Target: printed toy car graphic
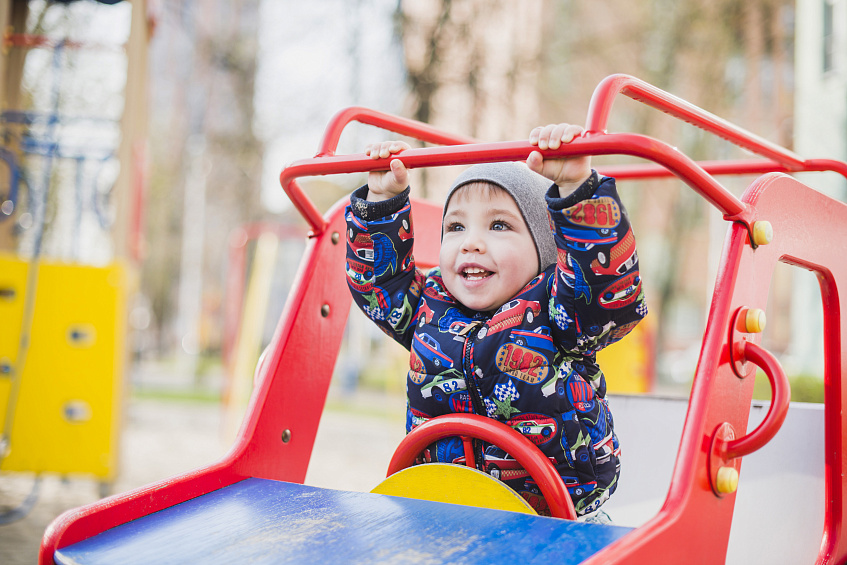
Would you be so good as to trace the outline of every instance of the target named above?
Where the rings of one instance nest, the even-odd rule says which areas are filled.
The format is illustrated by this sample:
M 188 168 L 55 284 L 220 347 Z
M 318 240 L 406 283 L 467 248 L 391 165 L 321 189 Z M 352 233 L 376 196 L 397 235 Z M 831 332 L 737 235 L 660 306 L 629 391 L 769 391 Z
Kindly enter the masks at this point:
M 450 329 L 456 322 L 466 324 L 465 319 L 466 319 L 457 308 L 451 308 L 453 307 L 447 309 L 438 321 L 438 328 L 441 333 L 450 333 Z
M 512 341 L 518 345 L 525 346 L 532 349 L 540 349 L 550 351 L 554 351 L 555 347 L 551 336 L 549 327 L 545 326 L 541 326 L 531 331 L 520 329 L 516 329 L 511 331 L 509 336 Z
M 454 365 L 452 360 L 442 352 L 439 343 L 430 335 L 426 333 L 415 333 L 413 343 L 413 347 L 422 358 L 428 359 L 431 363 L 437 367 L 444 366 L 451 369 Z
M 541 311 L 541 307 L 539 301 L 529 301 L 521 299 L 515 299 L 501 306 L 488 323 L 481 328 L 477 334 L 478 339 L 482 339 L 486 336 L 518 326 L 525 320 L 530 324 Z
M 610 229 L 586 229 L 572 228 L 565 226 L 561 226 L 560 231 L 565 238 L 567 247 L 577 250 L 589 250 L 597 245 L 614 243 L 617 239 L 617 231 Z
M 422 327 L 428 323 L 431 322 L 434 316 L 434 313 L 425 300 L 421 300 L 417 313 L 417 319 L 418 327 Z
M 372 266 L 350 259 L 347 260 L 346 271 L 349 285 L 358 292 L 366 292 L 370 291 L 373 285 L 374 277 Z
M 350 248 L 359 259 L 368 262 L 373 262 L 374 257 L 373 244 L 370 234 L 363 232 L 361 232 L 353 236 L 353 229 L 348 229 L 348 244 Z
M 392 309 L 387 317 L 387 321 L 392 328 L 399 331 L 404 331 L 412 321 L 412 312 L 411 307 L 406 304 L 399 302 L 402 305 Z
M 438 402 L 444 402 L 450 394 L 467 388 L 466 382 L 459 371 L 453 370 L 435 376 L 433 380 L 420 388 L 422 398 L 433 398 Z M 447 377 L 444 375 L 452 375 Z
M 564 483 L 570 494 L 576 497 L 582 497 L 597 488 L 597 481 L 590 481 L 582 483 L 575 477 L 562 476 L 560 475 Z M 529 493 L 530 493 L 540 496 L 540 490 L 537 484 L 534 480 L 530 479 L 526 481 L 525 485 Z
M 431 416 L 414 408 L 410 408 L 407 412 L 407 430 L 411 430 L 430 419 Z
M 561 397 L 566 394 L 564 382 L 566 380 L 557 373 L 543 385 L 541 389 L 542 395 L 546 397 L 556 394 Z
M 638 260 L 633 231 L 629 229 L 623 239 L 613 246 L 607 255 L 604 251 L 598 252 L 597 257 L 591 262 L 590 267 L 595 274 L 600 275 L 622 275 L 629 269 L 633 267 Z
M 591 481 L 583 483 L 580 483 L 578 479 L 569 477 L 562 477 L 570 494 L 576 497 L 582 497 L 597 488 L 597 481 Z
M 424 295 L 430 298 L 443 302 L 453 302 L 453 299 L 443 286 L 443 279 L 439 276 L 433 276 L 428 279 L 424 288 Z
M 605 309 L 616 309 L 621 308 L 633 303 L 637 299 L 641 286 L 641 280 L 638 272 L 636 271 L 614 281 L 601 292 L 598 302 L 601 307 Z
M 541 445 L 549 441 L 555 436 L 557 429 L 556 423 L 554 419 L 543 414 L 531 413 L 525 413 L 516 416 L 506 421 L 506 424 L 525 436 L 537 445 Z

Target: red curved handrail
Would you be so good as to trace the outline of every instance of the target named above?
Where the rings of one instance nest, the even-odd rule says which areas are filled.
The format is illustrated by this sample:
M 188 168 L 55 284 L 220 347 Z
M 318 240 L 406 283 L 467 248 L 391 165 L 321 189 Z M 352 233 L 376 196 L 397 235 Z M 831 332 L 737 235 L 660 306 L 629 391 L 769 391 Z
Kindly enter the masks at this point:
M 576 513 L 569 495 L 560 476 L 551 462 L 529 439 L 513 429 L 498 421 L 475 414 L 448 414 L 433 418 L 413 429 L 399 444 L 389 464 L 388 476 L 413 465 L 420 453 L 434 442 L 440 439 L 457 436 L 468 436 L 488 442 L 498 446 L 508 453 L 529 472 L 538 485 L 550 509 L 551 515 L 566 519 L 576 519 Z
M 525 160 L 529 154 L 538 149 L 527 141 L 506 142 L 432 147 L 419 149 L 410 149 L 387 159 L 374 160 L 362 154 L 322 157 L 297 161 L 284 168 L 280 175 L 280 183 L 293 203 L 310 225 L 314 233 L 322 233 L 326 225 L 325 219 L 295 181 L 298 177 L 383 170 L 387 170 L 390 159 L 401 159 L 408 168 L 470 164 L 475 163 Z M 726 217 L 747 222 L 748 207 L 691 159 L 664 142 L 640 134 L 617 133 L 581 137 L 554 150 L 548 149 L 543 152 L 546 157 L 621 154 L 639 157 L 659 163 L 682 180 L 722 212 Z
M 754 431 L 740 438 L 729 441 L 725 444 L 724 458 L 731 459 L 747 455 L 759 449 L 769 442 L 780 429 L 786 417 L 790 401 L 790 384 L 778 361 L 765 349 L 752 342 L 744 342 L 742 354 L 746 359 L 763 369 L 770 383 L 772 391 L 772 399 L 770 407 L 764 419 Z
M 585 130 L 590 134 L 604 133 L 614 100 L 617 94 L 622 94 L 721 137 L 756 154 L 778 162 L 794 170 L 804 169 L 804 159 L 791 151 L 758 136 L 692 104 L 630 75 L 622 74 L 615 74 L 607 77 L 596 86 L 590 102 Z
M 413 137 L 421 141 L 444 145 L 467 144 L 478 142 L 474 138 L 447 133 L 422 122 L 385 113 L 362 107 L 348 107 L 337 112 L 330 120 L 326 128 L 316 156 L 329 156 L 334 155 L 343 129 L 351 122 L 355 121 L 361 123 L 378 127 L 396 133 Z

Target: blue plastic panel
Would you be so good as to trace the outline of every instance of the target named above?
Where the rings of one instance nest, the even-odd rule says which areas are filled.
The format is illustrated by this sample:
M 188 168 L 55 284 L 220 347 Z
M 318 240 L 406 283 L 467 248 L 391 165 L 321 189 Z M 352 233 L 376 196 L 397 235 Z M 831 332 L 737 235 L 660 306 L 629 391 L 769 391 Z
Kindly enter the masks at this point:
M 365 493 L 338 491 L 262 479 L 249 479 L 151 515 L 136 520 L 55 552 L 55 561 L 61 565 L 202 563 L 207 564 L 249 563 L 254 564 L 348 562 L 426 563 L 437 562 L 481 563 L 526 562 L 576 564 L 628 533 L 630 528 L 581 523 L 536 516 Z

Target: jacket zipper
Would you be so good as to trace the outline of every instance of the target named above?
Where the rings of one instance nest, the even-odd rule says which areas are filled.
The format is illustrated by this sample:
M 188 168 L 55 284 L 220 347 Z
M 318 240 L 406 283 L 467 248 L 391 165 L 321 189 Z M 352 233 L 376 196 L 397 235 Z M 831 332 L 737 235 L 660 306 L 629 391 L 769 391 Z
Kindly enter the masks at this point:
M 480 329 L 481 325 L 477 323 L 471 323 L 465 335 L 465 341 L 463 345 L 463 357 L 462 361 L 463 375 L 471 400 L 472 407 L 475 413 L 482 416 L 487 416 L 487 414 L 477 380 L 477 376 L 473 372 L 472 354 L 473 340 Z M 487 467 L 485 462 L 482 443 L 480 440 L 474 439 L 473 443 L 476 468 L 485 472 Z

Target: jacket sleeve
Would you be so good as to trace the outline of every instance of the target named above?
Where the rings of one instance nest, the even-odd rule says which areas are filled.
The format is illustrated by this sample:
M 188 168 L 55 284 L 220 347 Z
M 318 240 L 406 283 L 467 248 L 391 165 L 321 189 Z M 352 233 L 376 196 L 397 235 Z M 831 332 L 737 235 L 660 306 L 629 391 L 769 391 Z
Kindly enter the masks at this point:
M 635 241 L 627 214 L 617 192 L 614 179 L 606 177 L 600 178 L 595 170 L 587 181 L 571 194 L 563 198 L 559 196 L 558 186 L 554 184 L 547 193 L 547 202 L 552 221 L 558 253 L 554 281 L 551 288 L 550 312 L 555 333 L 561 346 L 574 353 L 589 355 L 622 338 L 647 314 L 639 269 Z
M 345 268 L 349 287 L 356 305 L 386 333 L 408 349 L 411 343 L 419 303 L 425 277 L 415 266 L 413 255 L 413 241 L 411 207 L 408 196 L 409 189 L 392 199 L 380 202 L 370 202 L 366 200 L 368 186 L 362 186 L 351 195 L 351 203 L 344 212 L 347 225 L 347 252 Z

